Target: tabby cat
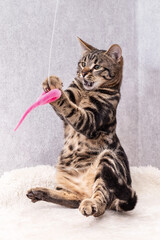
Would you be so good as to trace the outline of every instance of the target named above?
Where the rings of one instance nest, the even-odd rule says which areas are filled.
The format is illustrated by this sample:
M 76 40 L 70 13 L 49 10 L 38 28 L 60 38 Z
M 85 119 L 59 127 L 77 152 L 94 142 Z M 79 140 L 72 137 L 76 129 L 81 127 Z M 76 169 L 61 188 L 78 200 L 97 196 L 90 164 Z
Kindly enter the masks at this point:
M 72 208 L 78 208 L 83 215 L 88 216 L 92 215 L 97 217 L 103 214 L 107 208 L 118 211 L 130 211 L 135 207 L 137 200 L 136 194 L 131 185 L 131 179 L 128 160 L 124 151 L 116 134 L 116 111 L 120 98 L 120 89 L 122 78 L 123 61 L 121 48 L 116 44 L 111 46 L 108 51 L 96 49 L 79 38 L 83 51 L 83 55 L 81 59 L 78 63 L 77 76 L 66 91 L 62 91 L 62 82 L 58 77 L 52 76 L 43 83 L 43 88 L 46 92 L 57 87 L 61 90 L 61 97 L 51 104 L 54 110 L 57 114 L 64 122 L 64 133 L 65 143 L 58 160 L 56 178 L 57 183 L 55 189 L 39 188 L 30 189 L 27 193 L 27 197 L 34 202 L 41 200 L 58 204 Z

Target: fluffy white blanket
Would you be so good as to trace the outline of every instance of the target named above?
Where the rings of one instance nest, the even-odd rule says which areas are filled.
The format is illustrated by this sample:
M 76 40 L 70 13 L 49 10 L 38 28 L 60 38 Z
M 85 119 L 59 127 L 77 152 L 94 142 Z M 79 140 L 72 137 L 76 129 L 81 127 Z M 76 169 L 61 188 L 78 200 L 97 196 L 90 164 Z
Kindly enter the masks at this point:
M 39 166 L 16 170 L 5 173 L 0 179 L 0 240 L 85 240 L 102 240 L 107 239 L 116 240 L 120 239 L 125 240 L 160 240 L 160 170 L 152 167 L 132 167 L 131 170 L 133 182 L 133 186 L 137 192 L 138 196 L 138 203 L 136 207 L 132 212 L 124 213 L 119 213 L 111 211 L 107 211 L 104 215 L 98 218 L 82 216 L 78 209 L 69 209 L 49 203 L 43 202 L 32 203 L 25 196 L 26 192 L 29 188 L 38 186 L 47 187 L 53 187 L 54 183 L 54 175 L 55 171 L 54 167 L 48 166 Z

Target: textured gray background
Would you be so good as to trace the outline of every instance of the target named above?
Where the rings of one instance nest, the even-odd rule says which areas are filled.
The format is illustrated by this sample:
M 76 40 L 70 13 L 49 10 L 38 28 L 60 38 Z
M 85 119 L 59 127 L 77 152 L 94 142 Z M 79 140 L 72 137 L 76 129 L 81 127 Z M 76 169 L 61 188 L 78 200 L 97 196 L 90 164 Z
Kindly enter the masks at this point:
M 112 44 L 117 43 L 122 47 L 124 59 L 124 70 L 122 91 L 122 98 L 118 108 L 118 123 L 117 130 L 121 141 L 128 155 L 131 165 L 151 165 L 160 167 L 160 153 L 159 149 L 160 133 L 160 109 L 159 105 L 160 97 L 160 70 L 159 66 L 160 60 L 160 30 L 159 26 L 160 18 L 160 0 L 111 0 L 67 0 L 59 0 L 59 4 L 52 55 L 51 68 L 51 74 L 55 74 L 63 79 L 65 89 L 74 78 L 76 71 L 76 65 L 81 53 L 79 45 L 77 41 L 76 36 L 80 37 L 91 44 L 101 49 L 107 49 Z M 39 164 L 55 164 L 63 142 L 62 138 L 63 134 L 62 122 L 56 115 L 49 105 L 41 106 L 30 113 L 16 133 L 12 131 L 25 111 L 36 99 L 42 93 L 41 84 L 48 74 L 48 62 L 50 43 L 55 6 L 56 0 L 48 0 L 44 1 L 40 0 L 0 0 L 0 7 L 1 11 L 0 16 L 0 172 L 16 168 L 27 166 L 33 166 Z

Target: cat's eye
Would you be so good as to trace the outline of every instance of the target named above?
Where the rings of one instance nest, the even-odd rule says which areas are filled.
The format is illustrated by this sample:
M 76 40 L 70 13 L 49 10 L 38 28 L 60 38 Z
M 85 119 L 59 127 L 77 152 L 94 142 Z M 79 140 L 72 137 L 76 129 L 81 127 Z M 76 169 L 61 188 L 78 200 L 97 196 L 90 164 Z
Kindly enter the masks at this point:
M 96 70 L 100 69 L 100 65 L 95 65 L 94 68 Z
M 87 63 L 83 62 L 81 63 L 82 67 L 85 67 L 87 65 L 85 64 Z

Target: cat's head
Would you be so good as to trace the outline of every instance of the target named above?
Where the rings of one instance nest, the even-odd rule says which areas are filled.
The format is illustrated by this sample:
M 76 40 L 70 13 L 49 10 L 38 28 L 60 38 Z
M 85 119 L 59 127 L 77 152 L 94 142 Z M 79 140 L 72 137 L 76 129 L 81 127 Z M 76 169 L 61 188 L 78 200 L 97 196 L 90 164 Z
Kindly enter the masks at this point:
M 115 44 L 110 47 L 109 50 L 99 50 L 90 45 L 79 38 L 78 38 L 82 47 L 83 51 L 83 55 L 79 62 L 78 63 L 77 75 L 78 79 L 82 84 L 84 89 L 87 90 L 93 90 L 99 88 L 110 88 L 119 89 L 121 84 L 122 78 L 122 72 L 123 64 L 122 51 L 119 45 Z

